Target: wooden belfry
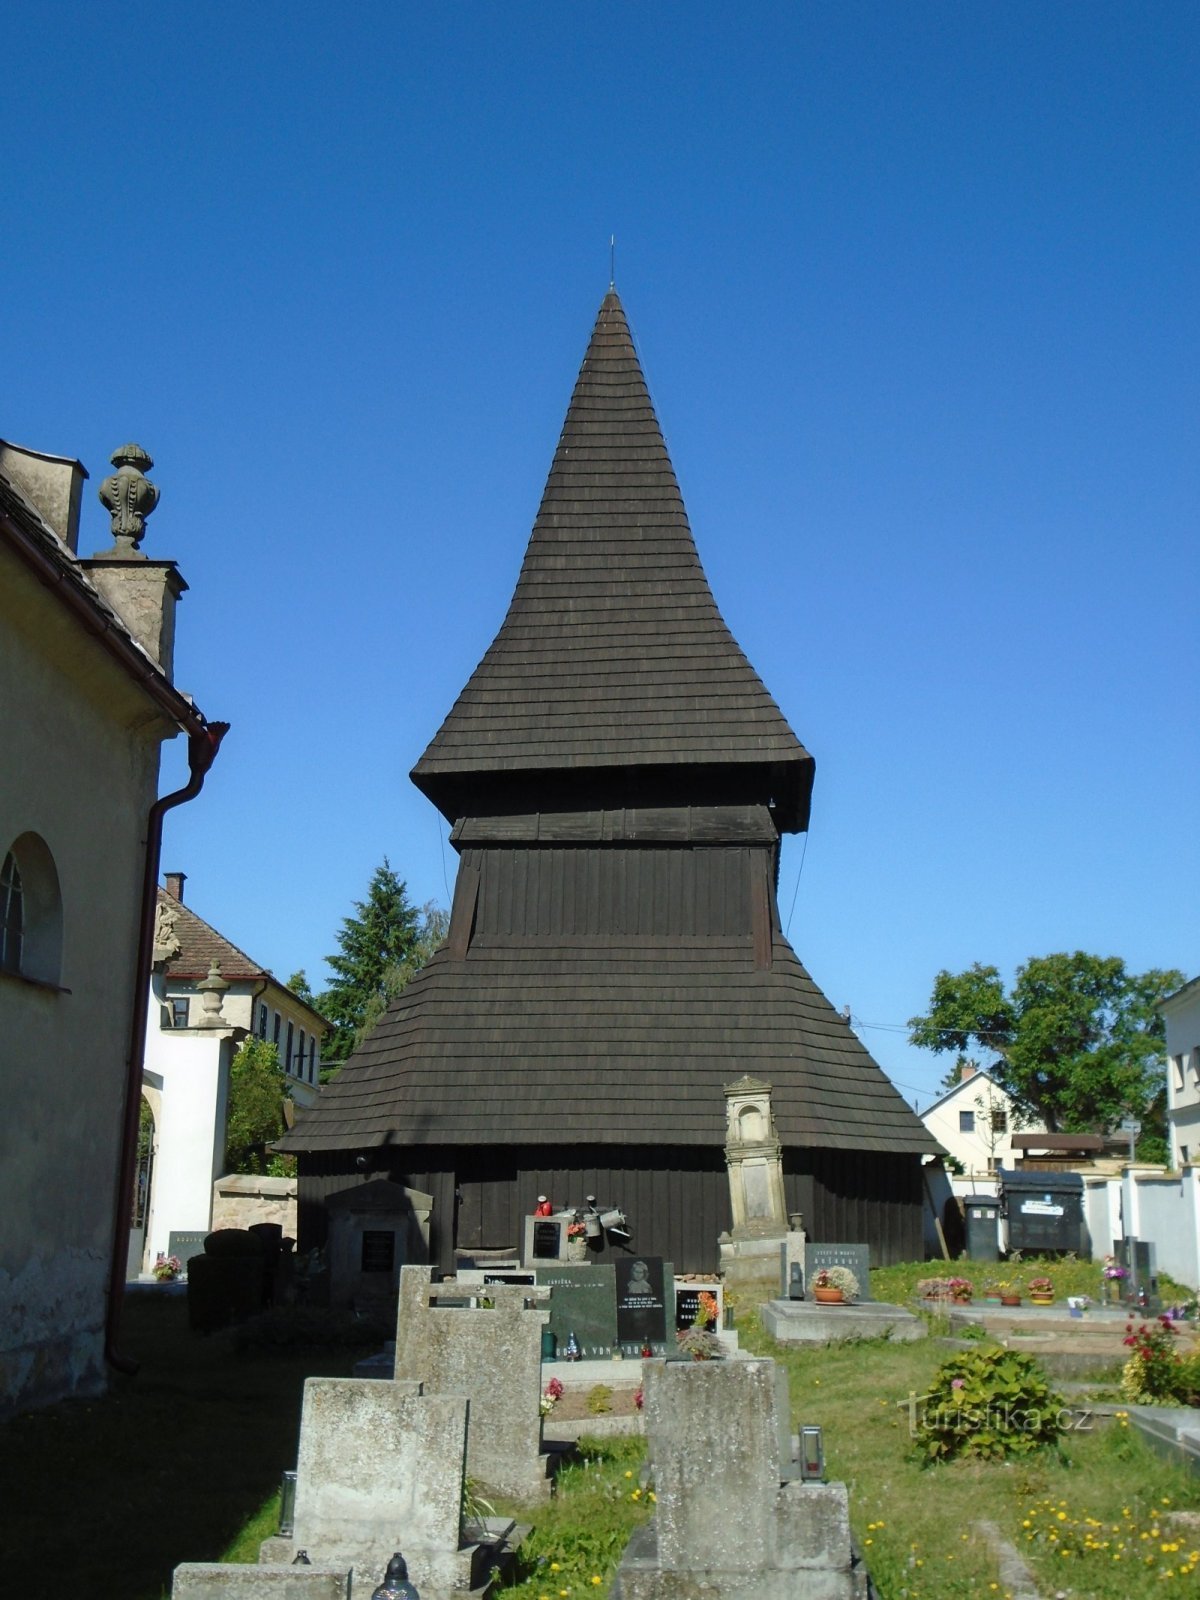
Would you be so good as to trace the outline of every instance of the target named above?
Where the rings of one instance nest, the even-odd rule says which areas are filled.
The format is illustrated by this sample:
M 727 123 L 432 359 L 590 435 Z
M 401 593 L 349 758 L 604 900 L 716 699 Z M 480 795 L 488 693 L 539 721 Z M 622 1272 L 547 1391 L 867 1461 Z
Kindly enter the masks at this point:
M 747 1074 L 772 1084 L 788 1209 L 803 1212 L 810 1238 L 870 1242 L 876 1263 L 921 1256 L 921 1155 L 939 1148 L 796 959 L 781 930 L 775 888 L 781 834 L 807 828 L 814 765 L 723 622 L 697 555 L 681 496 L 616 292 L 605 296 L 567 414 L 515 592 L 501 629 L 411 775 L 448 820 L 461 857 L 447 941 L 281 1145 L 300 1154 L 301 1247 L 322 1238 L 321 1199 L 359 1176 L 383 1175 L 434 1195 L 432 1248 L 440 1266 L 452 1267 L 454 1250 L 519 1245 L 522 1219 L 543 1192 L 565 1206 L 592 1194 L 627 1211 L 637 1251 L 671 1258 L 679 1271 L 715 1267 L 718 1235 L 732 1222 L 725 1162 L 725 1086 Z

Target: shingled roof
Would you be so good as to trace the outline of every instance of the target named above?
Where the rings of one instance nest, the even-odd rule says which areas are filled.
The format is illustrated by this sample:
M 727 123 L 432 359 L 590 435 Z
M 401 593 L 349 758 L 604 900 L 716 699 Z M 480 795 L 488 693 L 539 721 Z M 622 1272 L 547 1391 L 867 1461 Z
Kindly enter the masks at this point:
M 779 827 L 805 828 L 814 765 L 724 623 L 702 569 L 677 483 L 618 295 L 611 290 L 604 299 L 573 394 L 513 598 L 500 631 L 413 771 L 413 781 L 454 821 L 460 814 L 463 779 L 486 774 L 527 772 L 597 774 L 603 769 L 690 768 L 693 788 L 698 767 L 751 768 L 767 774 Z
M 756 966 L 752 939 L 588 938 L 475 939 L 464 959 L 443 948 L 418 975 L 279 1148 L 291 1150 L 498 1144 L 721 1146 L 725 1137 L 725 1086 L 749 1066 L 774 1085 L 773 1107 L 783 1145 L 934 1154 L 941 1150 L 777 932 L 769 970 Z

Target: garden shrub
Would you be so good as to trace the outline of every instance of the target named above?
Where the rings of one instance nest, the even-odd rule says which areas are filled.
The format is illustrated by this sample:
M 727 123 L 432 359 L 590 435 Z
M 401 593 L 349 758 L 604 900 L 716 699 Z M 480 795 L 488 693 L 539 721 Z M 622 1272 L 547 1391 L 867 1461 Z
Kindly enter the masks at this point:
M 1051 1388 L 1042 1369 L 1030 1356 L 998 1346 L 956 1354 L 937 1368 L 917 1431 L 918 1445 L 931 1462 L 950 1460 L 962 1456 L 995 1461 L 1022 1455 L 1056 1442 L 1063 1430 L 1063 1400 Z

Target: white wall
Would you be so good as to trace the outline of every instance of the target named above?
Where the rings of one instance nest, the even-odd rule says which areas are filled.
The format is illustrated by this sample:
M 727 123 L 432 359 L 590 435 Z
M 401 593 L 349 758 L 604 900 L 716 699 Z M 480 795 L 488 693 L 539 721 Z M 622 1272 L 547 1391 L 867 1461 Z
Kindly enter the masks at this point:
M 1113 1240 L 1127 1235 L 1155 1242 L 1158 1268 L 1193 1290 L 1200 1288 L 1200 1166 L 1187 1166 L 1177 1173 L 1127 1168 L 1122 1176 L 1098 1180 L 1085 1177 L 1085 1208 L 1095 1258 L 1111 1252 Z
M 229 1069 L 235 1047 L 233 1033 L 226 1030 L 178 1030 L 150 1029 L 147 1037 L 146 1070 L 160 1086 L 157 1096 L 147 1096 L 155 1113 L 155 1152 L 144 1264 L 149 1271 L 159 1253 L 167 1254 L 171 1231 L 210 1231 L 213 1185 L 223 1168 Z

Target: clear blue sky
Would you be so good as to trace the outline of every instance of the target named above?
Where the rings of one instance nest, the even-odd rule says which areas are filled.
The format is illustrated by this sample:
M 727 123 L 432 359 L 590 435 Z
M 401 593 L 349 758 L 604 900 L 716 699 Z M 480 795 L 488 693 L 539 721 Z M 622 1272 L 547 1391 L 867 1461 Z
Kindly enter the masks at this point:
M 163 867 L 187 870 L 193 907 L 282 977 L 303 965 L 317 985 L 337 927 L 386 853 L 418 902 L 445 899 L 456 861 L 439 818 L 406 776 L 502 620 L 617 237 L 617 277 L 715 594 L 734 633 L 818 763 L 813 823 L 797 895 L 802 839 L 785 843 L 780 899 L 798 954 L 906 1093 L 926 1104 L 945 1067 L 892 1031 L 926 1003 L 936 970 L 1077 947 L 1197 973 L 1197 506 L 1200 16 L 1193 4 L 575 5 L 24 4 L 6 17 L 3 435 L 89 465 L 84 551 L 108 542 L 95 491 L 113 447 L 134 437 L 154 455 L 162 496 L 145 548 L 177 559 L 191 587 L 180 610 L 177 681 L 233 729 L 201 799 L 170 820 Z

